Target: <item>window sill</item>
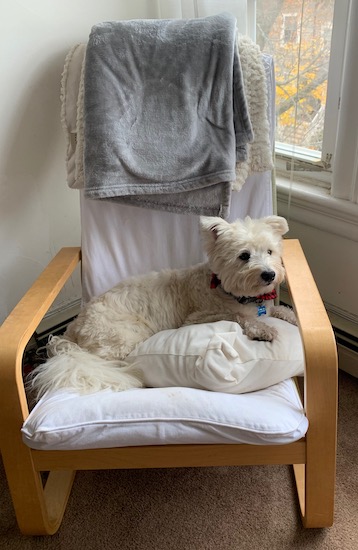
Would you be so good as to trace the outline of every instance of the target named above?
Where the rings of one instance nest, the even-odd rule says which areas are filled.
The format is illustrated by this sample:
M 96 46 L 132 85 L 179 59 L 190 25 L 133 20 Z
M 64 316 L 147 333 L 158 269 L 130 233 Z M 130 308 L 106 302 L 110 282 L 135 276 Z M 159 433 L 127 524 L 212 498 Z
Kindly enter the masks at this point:
M 320 187 L 315 185 L 297 182 L 291 182 L 289 178 L 278 176 L 276 178 L 277 200 L 279 213 L 289 219 L 300 222 L 318 229 L 344 237 L 358 242 L 358 204 L 352 203 L 346 200 L 338 199 L 331 196 L 329 190 Z

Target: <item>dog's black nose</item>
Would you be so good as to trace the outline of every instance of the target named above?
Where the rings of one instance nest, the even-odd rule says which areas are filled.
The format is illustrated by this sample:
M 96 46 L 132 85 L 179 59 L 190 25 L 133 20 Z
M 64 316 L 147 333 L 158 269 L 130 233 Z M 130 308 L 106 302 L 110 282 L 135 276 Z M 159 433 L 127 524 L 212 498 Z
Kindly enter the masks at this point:
M 266 283 L 270 283 L 275 279 L 275 275 L 276 275 L 274 271 L 265 271 L 261 273 L 261 277 Z

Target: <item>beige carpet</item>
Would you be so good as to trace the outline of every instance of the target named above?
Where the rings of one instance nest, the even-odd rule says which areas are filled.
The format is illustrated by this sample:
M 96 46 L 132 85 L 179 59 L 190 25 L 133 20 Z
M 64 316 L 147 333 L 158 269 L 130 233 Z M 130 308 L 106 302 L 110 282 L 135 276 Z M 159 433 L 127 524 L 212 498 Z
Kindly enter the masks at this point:
M 284 466 L 173 469 L 175 470 L 87 472 L 78 473 L 63 523 L 58 533 L 51 537 L 24 537 L 19 534 L 2 469 L 0 474 L 0 548 L 4 550 L 55 550 L 99 550 L 116 549 L 127 550 L 252 550 L 301 549 L 358 550 L 358 473 L 357 469 L 358 443 L 357 425 L 358 380 L 342 372 L 340 378 L 339 437 L 335 524 L 331 529 L 305 530 L 301 527 L 291 468 Z

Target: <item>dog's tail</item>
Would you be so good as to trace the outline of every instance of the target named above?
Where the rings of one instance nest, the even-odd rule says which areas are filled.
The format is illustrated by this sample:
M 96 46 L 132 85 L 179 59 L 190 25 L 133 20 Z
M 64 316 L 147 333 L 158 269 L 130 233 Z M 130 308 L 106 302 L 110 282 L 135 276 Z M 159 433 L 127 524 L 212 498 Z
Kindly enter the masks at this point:
M 75 343 L 62 337 L 52 336 L 49 341 L 47 348 L 52 356 L 44 363 L 35 368 L 28 378 L 27 382 L 29 389 L 34 391 L 37 399 L 43 396 L 46 392 L 62 388 L 71 389 L 81 394 L 92 393 L 107 389 L 111 389 L 115 391 L 121 391 L 133 388 L 143 387 L 143 384 L 135 370 L 135 365 L 130 366 L 122 360 L 105 360 L 84 350 Z

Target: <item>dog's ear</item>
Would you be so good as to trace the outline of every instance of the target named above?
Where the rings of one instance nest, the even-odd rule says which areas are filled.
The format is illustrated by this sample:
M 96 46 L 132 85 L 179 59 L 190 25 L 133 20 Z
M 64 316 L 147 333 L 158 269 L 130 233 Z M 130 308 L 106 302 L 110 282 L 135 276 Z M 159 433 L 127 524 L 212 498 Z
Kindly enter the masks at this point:
M 214 240 L 216 240 L 220 234 L 224 232 L 228 228 L 230 224 L 223 219 L 219 217 L 215 217 L 201 216 L 200 219 L 200 226 L 202 234 L 205 236 L 211 237 Z
M 282 235 L 286 234 L 289 230 L 288 224 L 286 219 L 280 216 L 276 216 L 272 215 L 274 216 L 269 216 L 262 219 L 263 222 L 270 226 L 273 231 L 277 233 L 282 236 Z

